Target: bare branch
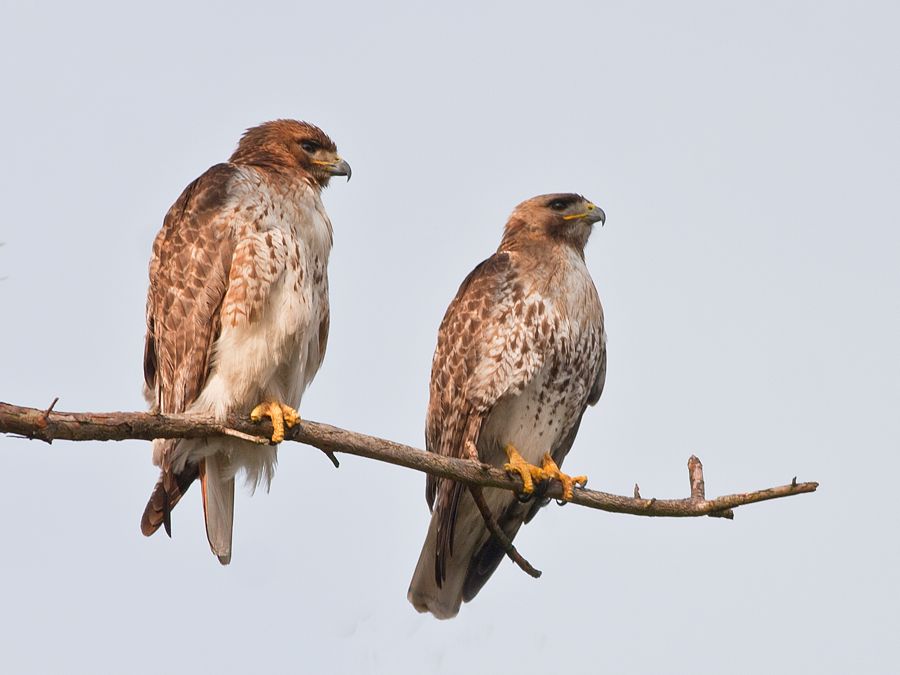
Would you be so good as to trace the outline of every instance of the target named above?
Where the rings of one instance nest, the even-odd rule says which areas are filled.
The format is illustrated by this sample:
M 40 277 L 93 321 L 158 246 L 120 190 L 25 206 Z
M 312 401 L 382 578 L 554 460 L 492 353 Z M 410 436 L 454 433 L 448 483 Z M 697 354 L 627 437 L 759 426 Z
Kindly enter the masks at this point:
M 701 501 L 705 500 L 705 483 L 703 475 L 703 469 L 702 462 L 693 454 L 688 461 L 688 467 L 690 482 L 690 492 L 692 500 Z
M 221 423 L 209 418 L 184 415 L 156 415 L 138 412 L 86 413 L 61 413 L 0 403 L 0 432 L 51 442 L 56 439 L 72 441 L 215 437 L 225 434 Z M 311 421 L 303 421 L 286 431 L 286 439 L 310 445 L 328 453 L 346 453 L 397 465 L 476 486 L 521 491 L 522 485 L 520 478 L 509 476 L 501 469 L 463 459 L 449 458 L 401 444 Z M 707 499 L 699 487 L 702 483 L 702 464 L 697 460 L 697 467 L 690 469 L 692 497 L 684 499 L 648 499 L 615 495 L 577 487 L 570 503 L 610 512 L 655 517 L 695 517 L 700 516 L 733 517 L 731 510 L 739 506 L 815 491 L 819 483 L 793 481 L 787 485 Z M 225 422 L 227 429 L 256 437 L 271 436 L 272 430 L 270 421 L 255 422 L 234 416 Z M 562 499 L 562 485 L 554 480 L 547 488 L 544 497 Z M 695 468 L 699 473 L 700 484 L 694 481 Z
M 469 490 L 477 506 L 488 529 L 493 537 L 500 545 L 509 558 L 524 571 L 534 578 L 539 578 L 543 572 L 534 568 L 518 551 L 497 522 L 484 498 L 481 486 L 469 485 Z
M 699 458 L 692 454 L 688 461 L 688 468 L 690 484 L 691 500 L 695 502 L 705 502 L 705 482 L 703 474 L 703 465 Z M 728 508 L 721 511 L 712 512 L 708 514 L 711 517 L 720 517 L 728 519 L 734 519 L 734 514 L 732 508 Z

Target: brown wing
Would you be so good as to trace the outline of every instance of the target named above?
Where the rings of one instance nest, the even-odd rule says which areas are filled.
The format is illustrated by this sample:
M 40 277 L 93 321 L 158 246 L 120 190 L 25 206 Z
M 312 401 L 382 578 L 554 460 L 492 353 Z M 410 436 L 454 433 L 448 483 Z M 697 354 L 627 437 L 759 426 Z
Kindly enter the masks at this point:
M 465 279 L 442 321 L 432 368 L 429 405 L 426 423 L 426 449 L 452 458 L 469 456 L 465 448 L 477 445 L 482 423 L 495 403 L 504 396 L 523 390 L 542 365 L 553 321 L 546 318 L 551 312 L 537 294 L 527 293 L 513 254 L 500 252 L 483 262 Z M 452 553 L 452 543 L 461 486 L 449 480 L 429 476 L 426 485 L 426 498 L 438 521 L 435 573 L 439 583 L 445 578 L 446 563 Z
M 233 165 L 221 164 L 212 167 L 187 187 L 166 215 L 163 226 L 154 243 L 150 267 L 144 366 L 145 383 L 152 396 L 154 410 L 163 413 L 182 413 L 198 396 L 208 377 L 212 347 L 220 331 L 220 310 L 227 286 L 234 252 L 234 242 L 229 230 L 226 210 L 229 200 L 229 186 L 236 169 Z M 166 460 L 177 442 L 166 442 L 161 463 L 162 474 L 146 508 L 142 522 L 142 531 L 149 536 L 163 523 L 169 532 L 169 512 L 198 475 L 198 466 L 188 466 L 178 475 L 174 475 Z
M 211 347 L 220 329 L 219 311 L 225 294 L 234 252 L 234 242 L 222 213 L 229 199 L 228 187 L 235 170 L 232 165 L 220 164 L 211 168 L 187 187 L 166 215 L 163 226 L 154 243 L 147 311 L 147 330 L 144 367 L 146 384 L 154 394 L 161 413 L 181 413 L 195 400 L 205 383 L 208 372 Z

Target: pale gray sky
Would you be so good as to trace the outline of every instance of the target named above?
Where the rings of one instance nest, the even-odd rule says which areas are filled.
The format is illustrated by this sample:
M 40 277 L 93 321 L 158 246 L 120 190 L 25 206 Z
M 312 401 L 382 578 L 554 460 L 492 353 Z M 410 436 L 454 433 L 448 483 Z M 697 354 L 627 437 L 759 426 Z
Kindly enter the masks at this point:
M 336 230 L 331 272 L 333 325 L 326 363 L 300 409 L 304 416 L 421 447 L 430 363 L 438 322 L 462 277 L 497 246 L 505 217 L 520 200 L 549 191 L 580 191 L 605 208 L 609 220 L 588 245 L 587 260 L 605 305 L 609 338 L 609 375 L 603 399 L 587 416 L 567 465 L 598 489 L 627 494 L 637 480 L 645 496 L 685 496 L 687 457 L 694 451 L 704 460 L 711 496 L 810 478 L 821 481 L 820 493 L 740 509 L 735 520 L 652 520 L 553 506 L 523 530 L 516 543 L 545 576 L 536 582 L 505 561 L 478 598 L 449 623 L 416 614 L 404 596 L 428 522 L 421 474 L 346 456 L 337 472 L 317 450 L 285 445 L 271 493 L 238 497 L 233 565 L 222 569 L 207 549 L 198 491 L 193 489 L 174 513 L 174 539 L 142 537 L 138 521 L 156 477 L 147 442 L 41 444 L 0 437 L 2 538 L 0 549 L 0 670 L 11 673 L 310 672 L 322 673 L 599 672 L 617 673 L 892 672 L 898 660 L 900 542 L 895 477 L 900 470 L 900 240 L 896 202 L 900 171 L 899 13 L 895 3 L 771 2 L 514 3 L 441 9 L 413 3 L 255 3 L 225 4 L 34 3 L 0 2 L 3 161 L 0 165 L 0 309 L 0 399 L 42 407 L 58 396 L 60 410 L 141 409 L 143 315 L 150 244 L 166 210 L 190 180 L 230 154 L 243 128 L 274 117 L 297 117 L 323 126 L 355 169 L 352 183 L 336 182 L 324 197 Z

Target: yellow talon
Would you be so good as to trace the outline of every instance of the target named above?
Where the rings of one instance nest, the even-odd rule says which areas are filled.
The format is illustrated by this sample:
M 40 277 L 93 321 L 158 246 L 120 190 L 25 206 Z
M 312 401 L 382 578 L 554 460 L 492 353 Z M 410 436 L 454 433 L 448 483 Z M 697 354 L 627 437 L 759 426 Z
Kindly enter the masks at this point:
M 264 417 L 270 417 L 273 427 L 273 432 L 271 440 L 273 444 L 277 444 L 284 440 L 284 430 L 286 425 L 289 429 L 300 421 L 300 416 L 296 410 L 285 404 L 277 402 L 265 402 L 256 406 L 251 412 L 250 416 L 252 421 L 259 421 Z
M 574 486 L 585 487 L 587 480 L 587 476 L 582 475 L 573 477 L 561 472 L 558 466 L 549 453 L 545 453 L 543 458 L 542 471 L 546 479 L 551 479 L 556 478 L 562 483 L 563 489 L 563 502 L 571 501 L 574 493 Z
M 540 481 L 546 478 L 545 472 L 539 467 L 528 463 L 518 452 L 515 447 L 511 445 L 507 445 L 504 449 L 510 462 L 504 465 L 504 470 L 511 473 L 515 473 L 519 475 L 523 483 L 522 493 L 528 495 L 534 491 L 534 481 Z

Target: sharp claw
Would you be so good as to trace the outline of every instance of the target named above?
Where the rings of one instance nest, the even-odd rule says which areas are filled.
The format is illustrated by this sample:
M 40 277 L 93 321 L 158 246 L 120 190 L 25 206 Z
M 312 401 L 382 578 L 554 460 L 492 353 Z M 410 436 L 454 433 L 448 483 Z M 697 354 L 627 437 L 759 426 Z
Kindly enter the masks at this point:
M 529 499 L 534 491 L 534 482 L 544 480 L 546 476 L 543 470 L 539 467 L 528 463 L 518 452 L 513 445 L 507 445 L 505 451 L 510 461 L 504 465 L 504 469 L 509 473 L 518 475 L 522 481 L 523 485 L 520 495 L 524 496 Z
M 290 428 L 296 425 L 301 419 L 297 411 L 290 407 L 282 404 L 282 409 L 284 420 L 285 425 Z
M 284 404 L 277 402 L 266 402 L 258 405 L 252 410 L 250 416 L 252 421 L 259 421 L 264 417 L 268 417 L 272 420 L 273 430 L 271 441 L 274 445 L 284 441 L 284 429 L 286 425 L 289 428 L 294 426 L 300 419 L 299 415 L 296 410 Z
M 527 462 L 512 445 L 507 445 L 505 449 L 509 462 L 504 465 L 504 470 L 511 474 L 518 475 L 522 482 L 522 489 L 517 495 L 519 502 L 527 502 L 532 499 L 535 489 L 534 483 L 554 479 L 559 480 L 562 485 L 562 499 L 556 501 L 561 505 L 573 500 L 575 486 L 584 487 L 587 481 L 587 477 L 582 475 L 572 477 L 562 472 L 549 453 L 544 454 L 543 465 L 538 467 Z
M 555 478 L 561 482 L 563 490 L 562 500 L 557 500 L 558 505 L 563 505 L 573 499 L 575 484 L 583 488 L 587 481 L 587 477 L 583 475 L 572 477 L 562 472 L 549 453 L 546 453 L 543 458 L 543 464 L 542 469 L 546 477 L 549 479 Z
M 521 495 L 531 495 L 534 489 L 532 478 L 530 472 L 519 464 L 508 463 L 504 465 L 504 470 L 508 473 L 519 476 L 523 484 Z

